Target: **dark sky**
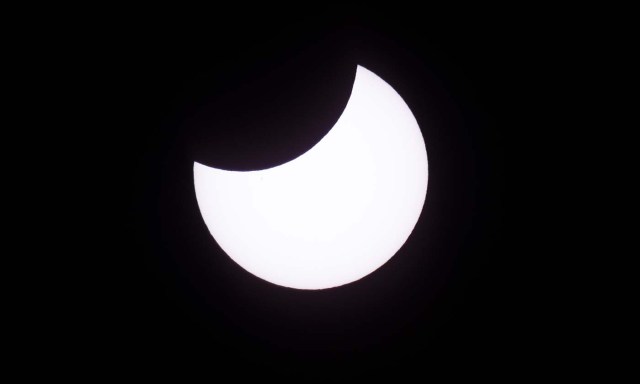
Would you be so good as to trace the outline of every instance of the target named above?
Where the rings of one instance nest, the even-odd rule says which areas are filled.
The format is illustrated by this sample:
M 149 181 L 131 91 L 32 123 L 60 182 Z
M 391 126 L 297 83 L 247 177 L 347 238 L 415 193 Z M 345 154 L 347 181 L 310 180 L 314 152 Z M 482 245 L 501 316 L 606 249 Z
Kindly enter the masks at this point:
M 379 10 L 360 11 L 356 6 L 339 16 L 327 16 L 331 11 L 303 13 L 298 17 L 234 17 L 217 13 L 205 24 L 185 19 L 178 22 L 123 17 L 113 24 L 103 23 L 80 41 L 75 66 L 82 77 L 78 95 L 86 120 L 86 145 L 80 149 L 90 165 L 78 165 L 76 169 L 92 198 L 77 197 L 92 219 L 80 244 L 85 261 L 73 271 L 84 281 L 77 301 L 82 313 L 77 323 L 81 348 L 101 363 L 114 367 L 195 364 L 219 373 L 234 369 L 300 377 L 343 370 L 356 377 L 401 371 L 427 375 L 431 368 L 471 371 L 513 358 L 509 349 L 524 336 L 514 324 L 515 289 L 507 283 L 514 278 L 512 245 L 505 232 L 505 186 L 504 133 L 514 125 L 515 88 L 524 82 L 514 47 L 525 44 L 504 20 L 485 9 L 487 15 Z M 429 185 L 425 207 L 416 228 L 402 249 L 378 271 L 352 284 L 333 289 L 312 292 L 281 288 L 254 277 L 228 258 L 211 237 L 199 213 L 193 188 L 192 169 L 194 161 L 221 168 L 243 170 L 267 168 L 291 160 L 312 147 L 334 124 L 348 99 L 357 63 L 366 67 L 390 84 L 407 102 L 422 129 L 429 158 Z

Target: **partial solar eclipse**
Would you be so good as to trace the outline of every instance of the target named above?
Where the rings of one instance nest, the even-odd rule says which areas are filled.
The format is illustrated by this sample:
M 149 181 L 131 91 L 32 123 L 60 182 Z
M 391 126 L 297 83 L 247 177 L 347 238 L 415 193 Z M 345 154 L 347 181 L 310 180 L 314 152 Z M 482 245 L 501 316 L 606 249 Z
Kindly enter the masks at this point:
M 394 89 L 371 71 L 358 65 L 351 96 L 342 114 L 332 129 L 310 150 L 292 161 L 269 169 L 245 172 L 221 170 L 194 162 L 194 180 L 196 196 L 203 219 L 216 242 L 237 264 L 255 276 L 277 285 L 299 289 L 315 290 L 341 286 L 365 277 L 386 263 L 403 245 L 413 230 L 420 215 L 425 201 L 428 177 L 428 166 L 426 148 L 420 129 L 410 109 Z

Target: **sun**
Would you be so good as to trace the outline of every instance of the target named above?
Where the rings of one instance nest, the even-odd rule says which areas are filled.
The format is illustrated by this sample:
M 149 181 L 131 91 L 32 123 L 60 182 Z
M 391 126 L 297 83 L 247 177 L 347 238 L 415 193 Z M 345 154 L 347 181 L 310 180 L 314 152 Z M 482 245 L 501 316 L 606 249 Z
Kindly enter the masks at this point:
M 426 147 L 419 127 L 410 109 L 393 88 L 369 70 L 358 65 L 351 96 L 341 116 L 331 130 L 311 149 L 296 159 L 276 167 L 257 171 L 241 172 L 221 170 L 194 163 L 194 181 L 197 200 L 205 223 L 216 242 L 240 266 L 257 277 L 278 285 L 300 289 L 325 289 L 351 283 L 373 272 L 393 257 L 410 235 L 422 211 L 427 191 L 428 169 Z

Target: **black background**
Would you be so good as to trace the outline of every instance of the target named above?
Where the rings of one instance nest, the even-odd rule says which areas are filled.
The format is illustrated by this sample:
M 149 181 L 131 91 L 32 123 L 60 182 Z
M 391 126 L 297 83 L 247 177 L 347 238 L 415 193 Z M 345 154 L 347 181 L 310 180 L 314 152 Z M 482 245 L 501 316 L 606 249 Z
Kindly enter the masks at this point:
M 345 372 L 356 377 L 397 372 L 427 373 L 436 368 L 471 373 L 480 368 L 502 369 L 519 361 L 525 330 L 516 325 L 519 294 L 513 282 L 519 278 L 512 238 L 506 234 L 505 193 L 507 172 L 503 136 L 513 128 L 523 74 L 516 48 L 526 44 L 514 27 L 489 10 L 466 13 L 375 10 L 348 6 L 335 17 L 332 10 L 243 17 L 213 11 L 208 22 L 155 20 L 151 17 L 122 17 L 111 23 L 102 23 L 70 48 L 77 59 L 70 69 L 82 78 L 75 99 L 84 134 L 79 150 L 87 161 L 72 168 L 83 187 L 73 199 L 85 212 L 75 241 L 83 260 L 70 270 L 82 282 L 72 285 L 74 320 L 70 323 L 85 361 L 98 362 L 107 372 L 122 367 L 170 367 L 187 363 L 220 372 L 272 373 L 304 378 L 323 373 Z M 367 277 L 342 287 L 318 291 L 303 291 L 279 287 L 256 278 L 235 264 L 214 242 L 200 215 L 193 188 L 193 161 L 233 170 L 263 169 L 289 161 L 311 148 L 333 125 L 347 102 L 358 63 L 388 82 L 407 102 L 422 129 L 429 160 L 429 184 L 424 210 L 409 240 L 389 262 Z

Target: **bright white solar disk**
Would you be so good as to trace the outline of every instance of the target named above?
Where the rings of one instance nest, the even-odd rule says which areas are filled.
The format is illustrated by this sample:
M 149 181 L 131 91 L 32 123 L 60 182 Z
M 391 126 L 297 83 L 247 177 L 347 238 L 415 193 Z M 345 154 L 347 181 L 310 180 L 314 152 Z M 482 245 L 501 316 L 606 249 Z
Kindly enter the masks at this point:
M 240 266 L 252 274 L 277 285 L 300 289 L 322 289 L 339 286 L 358 280 L 379 268 L 397 252 L 411 233 L 421 213 L 426 195 L 428 175 L 427 155 L 424 141 L 415 118 L 403 100 L 393 88 L 369 70 L 358 66 L 351 96 L 341 117 L 325 137 L 306 153 L 287 163 L 265 170 L 242 172 L 221 170 L 194 163 L 194 178 L 196 196 L 203 219 L 216 242 Z

